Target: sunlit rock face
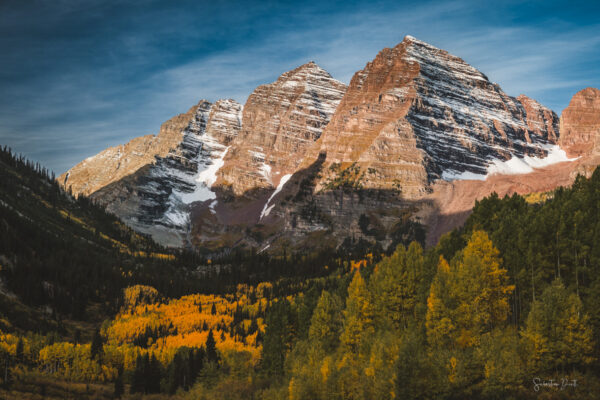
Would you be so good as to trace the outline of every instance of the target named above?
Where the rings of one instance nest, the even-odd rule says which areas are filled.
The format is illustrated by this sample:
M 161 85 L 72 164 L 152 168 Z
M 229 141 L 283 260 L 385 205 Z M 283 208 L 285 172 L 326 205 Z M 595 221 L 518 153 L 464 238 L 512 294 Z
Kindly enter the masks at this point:
M 561 135 L 560 144 L 567 150 L 568 154 L 573 156 L 594 155 L 600 155 L 600 90 L 593 88 L 586 88 L 575 94 L 571 100 L 569 106 L 563 111 L 560 121 L 560 127 Z
M 365 68 L 355 74 L 343 99 L 318 143 L 312 150 L 313 160 L 321 153 L 326 153 L 325 172 L 317 188 L 325 188 L 339 173 L 339 167 L 327 168 L 338 164 L 342 170 L 349 165 L 360 168 L 363 188 L 399 188 L 406 198 L 419 198 L 426 191 L 429 184 L 436 179 L 456 177 L 462 174 L 485 175 L 493 160 L 507 160 L 513 157 L 546 156 L 548 145 L 556 142 L 558 134 L 558 118 L 555 113 L 525 96 L 518 99 L 509 96 L 483 74 L 459 58 L 409 36 L 395 47 L 382 50 Z
M 574 161 L 577 155 L 598 153 L 599 102 L 598 89 L 586 89 L 576 95 L 562 117 L 525 95 L 513 98 L 464 60 L 409 36 L 393 48 L 386 48 L 354 76 L 347 87 L 312 61 L 282 75 L 274 82 L 257 87 L 242 106 L 232 100 L 204 101 L 164 124 L 158 135 L 138 138 L 125 145 L 109 149 L 80 163 L 58 179 L 75 193 L 89 195 L 138 231 L 150 234 L 162 244 L 178 246 L 189 245 L 211 249 L 242 246 L 274 251 L 289 246 L 309 249 L 362 241 L 389 246 L 414 235 L 409 222 L 425 222 L 437 236 L 463 221 L 475 200 L 494 191 L 526 193 L 570 182 L 579 170 L 589 171 L 594 163 L 571 162 L 564 169 L 559 162 Z
M 229 187 L 234 195 L 239 196 L 256 189 L 275 189 L 283 177 L 296 171 L 307 150 L 321 135 L 323 129 L 329 121 L 342 97 L 346 88 L 344 84 L 332 78 L 330 74 L 312 61 L 291 71 L 282 74 L 275 82 L 257 87 L 249 97 L 244 107 L 241 131 L 224 160 L 224 166 L 218 172 L 218 185 Z

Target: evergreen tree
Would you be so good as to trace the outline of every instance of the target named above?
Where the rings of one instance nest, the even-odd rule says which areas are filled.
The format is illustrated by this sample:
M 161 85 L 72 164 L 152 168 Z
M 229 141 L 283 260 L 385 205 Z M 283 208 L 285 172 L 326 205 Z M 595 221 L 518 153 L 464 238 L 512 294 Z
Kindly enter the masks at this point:
M 506 322 L 509 312 L 509 296 L 514 289 L 514 285 L 509 285 L 506 270 L 500 267 L 501 262 L 498 251 L 484 231 L 474 231 L 465 248 L 453 261 L 450 267 L 442 257 L 438 266 L 438 271 L 430 289 L 426 322 L 430 344 L 464 348 L 476 346 L 482 334 L 488 332 Z
M 540 298 L 534 303 L 528 316 L 523 334 L 524 339 L 529 349 L 530 357 L 530 366 L 536 370 L 543 371 L 558 369 L 564 370 L 567 368 L 588 366 L 595 358 L 593 353 L 594 345 L 594 340 L 587 313 L 583 312 L 581 301 L 577 295 L 568 291 L 558 278 L 552 285 L 545 289 Z
M 146 380 L 146 384 L 145 393 L 160 393 L 160 384 L 162 376 L 162 369 L 160 363 L 154 354 L 152 354 L 147 363 L 147 368 L 145 372 Z
M 24 345 L 23 340 L 20 336 L 17 342 L 15 354 L 15 359 L 16 363 L 22 363 L 25 361 L 24 358 Z
M 262 364 L 262 369 L 269 375 L 281 375 L 283 371 L 285 357 L 291 341 L 291 325 L 289 321 L 290 309 L 290 303 L 286 300 L 280 300 L 272 304 L 266 317 L 266 321 L 265 335 L 263 341 Z
M 455 324 L 452 320 L 452 317 L 449 309 L 450 297 L 450 289 L 449 285 L 450 275 L 450 266 L 444 257 L 440 255 L 437 272 L 432 283 L 429 296 L 427 300 L 427 304 L 426 325 L 428 342 L 432 347 L 437 348 L 449 347 L 452 345 L 451 336 L 455 330 Z
M 389 257 L 384 258 L 376 267 L 370 282 L 369 288 L 372 295 L 374 311 L 378 324 L 391 324 L 396 328 L 407 327 L 408 323 L 417 317 L 417 306 L 420 300 L 421 293 L 426 291 L 420 287 L 425 279 L 425 265 L 422 248 L 418 243 L 412 242 L 407 251 L 403 245 L 399 245 L 394 253 Z
M 344 325 L 343 332 L 340 338 L 342 344 L 346 349 L 346 351 L 353 353 L 357 352 L 364 338 L 369 337 L 374 333 L 374 323 L 373 319 L 374 315 L 370 297 L 364 280 L 359 270 L 358 269 L 355 273 L 348 289 L 348 295 L 346 305 L 346 309 L 344 312 Z
M 339 336 L 342 329 L 343 319 L 341 301 L 335 296 L 324 290 L 319 299 L 311 319 L 309 330 L 309 339 L 310 343 L 321 348 L 326 352 L 330 352 L 334 350 L 339 342 Z
M 98 329 L 95 329 L 93 335 L 90 350 L 92 360 L 101 357 L 103 350 L 103 342 L 102 338 Z
M 139 355 L 137 357 L 130 387 L 130 393 L 134 394 L 135 393 L 145 393 L 145 374 L 144 361 L 143 356 Z
M 214 338 L 212 329 L 211 328 L 208 335 L 206 340 L 205 347 L 206 358 L 208 362 L 217 363 L 218 363 L 219 359 L 219 358 L 216 347 L 216 343 Z
M 114 383 L 114 390 L 113 397 L 116 399 L 120 399 L 124 393 L 123 372 L 123 368 L 121 367 L 120 366 L 119 371 Z

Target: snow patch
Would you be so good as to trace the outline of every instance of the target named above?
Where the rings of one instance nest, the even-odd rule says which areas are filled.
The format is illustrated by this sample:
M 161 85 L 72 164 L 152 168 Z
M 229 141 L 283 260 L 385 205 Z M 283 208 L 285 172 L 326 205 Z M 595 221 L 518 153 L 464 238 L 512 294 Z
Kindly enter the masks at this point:
M 224 165 L 224 158 L 229 150 L 228 146 L 221 154 L 208 165 L 206 169 L 199 171 L 194 179 L 195 183 L 195 190 L 190 193 L 177 192 L 182 202 L 186 204 L 190 204 L 197 201 L 204 201 L 217 198 L 215 194 L 211 189 L 212 185 L 216 182 L 218 170 Z
M 468 171 L 460 172 L 452 170 L 447 170 L 442 172 L 442 179 L 446 181 L 461 180 L 479 180 L 483 181 L 487 179 L 487 175 L 482 174 L 478 174 Z
M 215 208 L 218 202 L 216 199 L 212 201 L 209 206 L 209 209 L 212 214 L 216 214 Z
M 262 211 L 260 216 L 259 221 L 262 220 L 263 217 L 268 216 L 275 205 L 273 205 L 269 206 L 269 204 L 274 197 L 281 191 L 283 187 L 291 177 L 293 175 L 291 174 L 287 174 L 283 176 L 282 177 L 276 189 L 275 190 L 271 195 L 265 204 Z
M 502 175 L 514 175 L 531 173 L 536 169 L 543 168 L 555 164 L 563 162 L 572 162 L 579 158 L 569 158 L 564 150 L 558 145 L 547 144 L 540 146 L 547 150 L 547 157 L 542 157 L 524 156 L 523 158 L 513 157 L 508 160 L 492 159 L 490 164 L 487 168 L 486 174 L 477 174 L 469 171 L 461 172 L 451 170 L 447 170 L 442 173 L 442 179 L 447 181 L 458 180 L 485 180 L 490 176 L 499 174 Z
M 267 244 L 264 248 L 259 251 L 258 254 L 262 253 L 263 252 L 269 248 L 270 246 L 270 244 Z
M 566 152 L 561 149 L 559 145 L 543 145 L 541 146 L 547 150 L 547 156 L 542 158 L 536 157 L 526 156 L 522 158 L 513 157 L 507 161 L 494 159 L 488 169 L 487 175 L 489 176 L 497 174 L 514 175 L 519 174 L 526 174 L 532 172 L 536 169 L 541 168 L 562 162 L 573 161 L 578 158 L 568 158 Z

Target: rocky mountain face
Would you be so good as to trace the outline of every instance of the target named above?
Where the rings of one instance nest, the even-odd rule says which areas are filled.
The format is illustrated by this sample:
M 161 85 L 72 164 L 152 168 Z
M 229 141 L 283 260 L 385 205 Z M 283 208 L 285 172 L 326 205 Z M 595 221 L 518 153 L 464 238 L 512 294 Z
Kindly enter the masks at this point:
M 420 198 L 434 179 L 486 174 L 488 166 L 495 160 L 507 160 L 513 157 L 536 156 L 543 157 L 547 155 L 546 145 L 556 143 L 558 130 L 558 117 L 550 110 L 523 95 L 519 100 L 506 95 L 499 86 L 489 81 L 486 76 L 457 57 L 411 37 L 407 38 L 393 49 L 384 49 L 362 70 L 355 74 L 342 102 L 312 153 L 327 153 L 326 171 L 319 183 L 318 188 L 327 188 L 349 164 L 360 169 L 362 187 L 368 188 L 400 188 L 405 198 Z
M 149 135 L 133 139 L 127 144 L 109 148 L 92 157 L 86 159 L 58 177 L 60 183 L 66 188 L 70 188 L 76 195 L 82 194 L 88 196 L 109 184 L 126 177 L 154 161 L 155 157 L 164 157 L 182 141 L 182 133 L 196 113 L 200 104 L 189 109 L 187 113 L 178 115 L 163 124 L 158 135 Z
M 109 149 L 79 164 L 59 179 L 75 193 L 89 194 L 91 198 L 106 206 L 107 210 L 119 216 L 129 225 L 140 232 L 150 234 L 158 241 L 166 245 L 181 246 L 188 242 L 187 236 L 190 228 L 190 205 L 194 202 L 205 202 L 209 207 L 216 197 L 211 188 L 216 179 L 216 172 L 221 166 L 231 143 L 240 131 L 242 106 L 233 100 L 219 100 L 214 105 L 203 99 L 186 114 L 176 117 L 176 123 L 171 120 L 164 124 L 159 135 L 134 139 L 126 145 Z M 100 175 L 104 186 L 86 186 L 86 176 Z M 139 151 L 137 143 L 143 140 L 147 143 L 145 153 Z M 160 147 L 154 143 L 169 143 L 168 147 Z
M 324 127 L 332 116 L 346 89 L 344 84 L 332 78 L 330 74 L 312 61 L 280 76 L 275 82 L 260 86 L 254 90 L 245 104 L 242 119 L 242 128 L 231 150 L 224 159 L 224 165 L 218 172 L 218 187 L 228 187 L 236 197 L 258 189 L 275 189 L 284 176 L 296 171 L 307 150 L 320 136 Z
M 282 205 L 274 205 L 272 220 L 283 220 L 282 235 L 301 243 L 311 234 L 325 232 L 338 244 L 349 237 L 389 245 L 412 233 L 407 221 L 419 216 L 428 221 L 438 212 L 439 206 L 431 196 L 435 182 L 471 179 L 482 181 L 495 170 L 504 173 L 518 173 L 529 164 L 513 165 L 517 160 L 539 161 L 555 151 L 559 130 L 559 119 L 555 113 L 526 96 L 510 97 L 484 75 L 459 58 L 411 37 L 406 37 L 404 41 L 392 49 L 384 49 L 362 70 L 355 74 L 341 102 L 319 140 L 311 147 L 301 166 L 303 170 L 294 175 L 278 197 Z
M 273 83 L 259 86 L 249 97 L 244 107 L 228 99 L 213 104 L 203 101 L 186 113 L 164 124 L 159 135 L 140 138 L 86 160 L 59 178 L 65 186 L 96 199 L 134 228 L 152 235 L 162 243 L 177 246 L 188 244 L 209 249 L 244 246 L 273 251 L 283 247 L 308 248 L 365 242 L 388 246 L 420 235 L 417 222 L 425 223 L 433 237 L 458 225 L 476 200 L 494 191 L 528 193 L 570 183 L 585 161 L 573 157 L 598 151 L 598 90 L 587 89 L 577 94 L 559 121 L 557 114 L 527 96 L 511 97 L 487 77 L 460 58 L 409 36 L 394 48 L 386 48 L 353 77 L 348 88 L 312 61 L 284 74 Z
M 572 99 L 569 105 L 563 112 L 561 116 L 560 123 L 561 138 L 560 143 L 570 155 L 576 156 L 589 155 L 600 155 L 600 90 L 593 88 L 586 88 L 575 94 Z

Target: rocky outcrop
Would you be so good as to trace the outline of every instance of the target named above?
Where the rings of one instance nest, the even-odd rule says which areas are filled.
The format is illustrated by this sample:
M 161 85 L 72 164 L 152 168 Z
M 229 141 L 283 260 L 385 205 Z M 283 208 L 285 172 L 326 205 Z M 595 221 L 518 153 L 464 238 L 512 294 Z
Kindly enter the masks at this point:
M 244 107 L 241 132 L 225 158 L 224 166 L 219 170 L 217 186 L 228 187 L 235 196 L 239 196 L 251 190 L 262 189 L 274 189 L 279 183 L 282 177 L 296 171 L 307 150 L 320 136 L 342 97 L 346 88 L 344 84 L 332 78 L 330 74 L 312 61 L 291 71 L 284 73 L 274 83 L 258 86 L 249 97 Z
M 593 88 L 586 88 L 575 94 L 571 100 L 568 107 L 564 110 L 561 116 L 560 123 L 561 138 L 560 143 L 566 150 L 569 155 L 573 156 L 600 155 L 600 90 Z
M 526 121 L 529 134 L 537 135 L 548 140 L 548 142 L 555 143 L 559 140 L 559 118 L 553 111 L 545 107 L 535 100 L 528 97 L 522 94 L 516 98 L 522 105 L 525 111 Z

